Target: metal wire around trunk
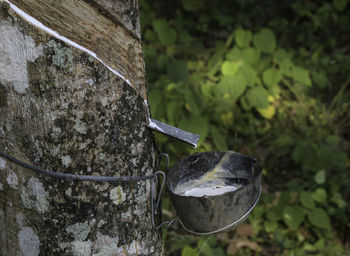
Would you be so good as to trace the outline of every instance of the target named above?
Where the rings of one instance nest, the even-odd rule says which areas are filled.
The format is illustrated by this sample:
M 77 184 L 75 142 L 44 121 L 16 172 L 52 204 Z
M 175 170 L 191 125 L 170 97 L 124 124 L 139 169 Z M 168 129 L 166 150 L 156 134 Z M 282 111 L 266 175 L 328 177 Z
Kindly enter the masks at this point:
M 152 179 L 152 178 L 157 177 L 157 174 L 138 176 L 96 176 L 82 175 L 67 173 L 56 172 L 42 169 L 38 167 L 32 165 L 15 158 L 5 153 L 0 151 L 0 156 L 5 158 L 25 168 L 30 169 L 37 173 L 56 178 L 81 181 L 104 182 L 123 182 L 140 181 Z

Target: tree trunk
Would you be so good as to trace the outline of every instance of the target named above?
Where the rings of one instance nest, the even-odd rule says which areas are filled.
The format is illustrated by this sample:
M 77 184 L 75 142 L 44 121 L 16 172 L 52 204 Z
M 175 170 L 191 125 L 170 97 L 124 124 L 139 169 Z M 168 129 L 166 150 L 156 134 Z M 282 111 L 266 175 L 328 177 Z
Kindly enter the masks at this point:
M 12 1 L 22 10 L 65 37 L 96 54 L 95 58 L 89 55 L 86 50 L 74 47 L 56 38 L 19 16 L 4 2 L 0 1 L 0 150 L 24 161 L 47 170 L 83 175 L 112 176 L 150 175 L 154 172 L 155 158 L 155 148 L 151 132 L 147 127 L 149 112 L 146 102 L 144 67 L 140 39 L 138 9 L 134 1 L 90 0 L 81 1 L 77 0 L 18 0 Z M 160 234 L 152 229 L 150 210 L 150 180 L 117 184 L 61 180 L 35 173 L 0 157 L 0 255 L 158 255 L 162 254 Z

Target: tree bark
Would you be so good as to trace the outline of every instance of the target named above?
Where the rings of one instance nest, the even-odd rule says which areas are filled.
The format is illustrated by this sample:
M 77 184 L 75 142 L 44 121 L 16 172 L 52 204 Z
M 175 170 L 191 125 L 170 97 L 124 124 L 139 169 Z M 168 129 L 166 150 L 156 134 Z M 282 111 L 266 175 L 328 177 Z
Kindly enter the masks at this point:
M 36 166 L 53 171 L 83 175 L 112 176 L 149 175 L 153 173 L 156 159 L 155 148 L 151 132 L 147 127 L 149 110 L 145 102 L 146 94 L 143 62 L 138 21 L 138 11 L 134 1 L 119 1 L 99 0 L 95 1 L 63 0 L 59 1 L 43 0 L 15 0 L 17 6 L 55 31 L 95 53 L 105 64 L 81 50 L 67 44 L 24 20 L 0 0 L 0 150 Z M 143 181 L 113 184 L 62 180 L 37 174 L 0 157 L 0 255 L 162 255 L 160 234 L 152 229 L 150 211 L 150 181 Z M 115 75 L 106 65 L 119 72 L 121 76 Z M 132 10 L 133 14 L 128 16 L 126 10 Z M 113 9 L 108 5 L 113 3 Z

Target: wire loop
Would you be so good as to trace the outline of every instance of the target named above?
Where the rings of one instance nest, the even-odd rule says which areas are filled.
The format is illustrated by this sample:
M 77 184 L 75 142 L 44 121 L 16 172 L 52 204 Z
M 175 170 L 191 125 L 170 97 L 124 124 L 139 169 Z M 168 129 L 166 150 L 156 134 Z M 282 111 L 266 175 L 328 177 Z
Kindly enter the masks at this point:
M 168 228 L 178 220 L 177 216 L 173 219 L 169 221 L 162 221 L 162 210 L 160 205 L 161 201 L 161 198 L 164 187 L 166 176 L 164 172 L 159 170 L 163 156 L 166 160 L 166 171 L 168 171 L 169 167 L 169 158 L 168 154 L 162 153 L 158 156 L 157 167 L 158 171 L 157 171 L 153 174 L 157 176 L 152 179 L 151 180 L 151 215 L 152 227 L 157 230 L 166 225 L 167 225 L 166 228 Z M 155 216 L 158 215 L 161 223 L 158 225 L 155 224 Z M 157 192 L 155 188 L 155 186 L 156 188 L 156 183 L 158 183 L 159 190 Z M 163 176 L 162 177 L 162 181 L 158 180 L 159 175 Z M 158 192 L 158 195 L 155 194 Z

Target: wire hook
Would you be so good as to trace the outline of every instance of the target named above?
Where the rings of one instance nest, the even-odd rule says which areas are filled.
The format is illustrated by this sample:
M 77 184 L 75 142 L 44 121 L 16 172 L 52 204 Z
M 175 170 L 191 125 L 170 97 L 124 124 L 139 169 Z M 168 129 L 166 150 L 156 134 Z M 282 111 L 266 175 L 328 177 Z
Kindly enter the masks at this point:
M 162 171 L 160 171 L 160 165 L 162 160 L 165 156 L 166 162 L 166 171 L 168 171 L 169 167 L 169 158 L 168 154 L 162 153 L 158 156 L 157 167 L 157 171 L 152 175 L 156 176 L 151 180 L 151 215 L 152 227 L 157 230 L 161 228 L 163 226 L 167 224 L 167 228 L 168 228 L 178 220 L 178 217 L 176 217 L 170 221 L 164 221 L 163 223 L 162 219 L 161 208 L 160 203 L 166 179 L 166 174 Z M 162 178 L 157 196 L 156 194 L 157 192 L 155 188 L 156 187 L 155 180 L 159 178 L 157 177 L 161 174 Z M 155 215 L 156 215 L 159 214 L 161 223 L 157 226 L 156 227 L 155 220 Z

